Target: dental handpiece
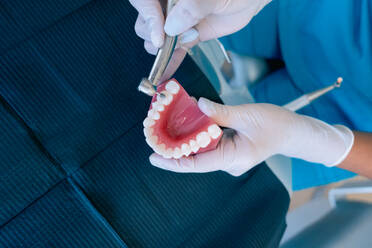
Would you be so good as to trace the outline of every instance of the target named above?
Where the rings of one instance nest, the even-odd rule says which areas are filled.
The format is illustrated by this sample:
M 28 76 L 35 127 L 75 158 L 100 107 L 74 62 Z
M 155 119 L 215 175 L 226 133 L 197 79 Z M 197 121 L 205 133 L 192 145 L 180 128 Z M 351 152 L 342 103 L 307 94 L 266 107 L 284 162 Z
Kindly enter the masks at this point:
M 152 97 L 154 94 L 158 94 L 155 87 L 159 84 L 162 77 L 165 71 L 174 52 L 177 41 L 177 36 L 170 37 L 172 36 L 165 35 L 165 40 L 163 45 L 158 52 L 152 68 L 148 77 L 149 78 L 143 78 L 138 86 L 138 90 Z M 175 4 L 177 0 L 168 0 L 167 5 L 164 12 L 165 17 L 171 10 Z
M 308 105 L 313 101 L 336 88 L 340 87 L 343 80 L 340 76 L 333 84 L 329 86 L 315 91 L 304 95 L 282 106 L 285 108 L 294 112 L 299 110 Z

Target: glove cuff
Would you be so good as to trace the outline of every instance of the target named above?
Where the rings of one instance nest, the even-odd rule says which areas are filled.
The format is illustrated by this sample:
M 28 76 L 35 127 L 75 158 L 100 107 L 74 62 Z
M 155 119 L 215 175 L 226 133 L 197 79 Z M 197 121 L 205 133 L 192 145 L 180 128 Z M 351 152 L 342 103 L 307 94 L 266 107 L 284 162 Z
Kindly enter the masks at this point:
M 333 167 L 338 165 L 344 161 L 350 152 L 352 147 L 354 143 L 354 135 L 352 131 L 348 128 L 346 126 L 340 125 L 334 125 L 333 127 L 336 129 L 339 135 L 342 139 L 345 145 L 345 150 L 341 157 L 335 162 L 330 164 L 325 164 L 325 166 L 329 167 Z

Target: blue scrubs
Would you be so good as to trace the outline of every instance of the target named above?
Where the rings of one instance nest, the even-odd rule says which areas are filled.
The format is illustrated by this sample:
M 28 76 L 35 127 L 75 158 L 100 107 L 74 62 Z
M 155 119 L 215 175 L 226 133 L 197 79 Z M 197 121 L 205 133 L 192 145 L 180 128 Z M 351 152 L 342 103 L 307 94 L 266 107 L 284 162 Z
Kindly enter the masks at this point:
M 356 1 L 344 0 L 335 1 L 331 0 L 315 1 L 307 0 L 301 1 L 281 0 L 270 3 L 244 30 L 223 39 L 224 44 L 230 49 L 242 54 L 281 59 L 285 62 L 285 68 L 275 72 L 264 79 L 253 91 L 257 102 L 268 102 L 281 105 L 286 103 L 301 95 L 329 85 L 340 75 L 345 79 L 341 88 L 330 93 L 303 109 L 300 113 L 312 116 L 331 124 L 343 124 L 353 129 L 372 133 L 372 0 L 360 0 Z M 327 168 L 321 165 L 316 165 L 297 159 L 293 159 L 293 189 L 297 190 L 329 183 L 351 177 L 353 173 L 337 168 Z

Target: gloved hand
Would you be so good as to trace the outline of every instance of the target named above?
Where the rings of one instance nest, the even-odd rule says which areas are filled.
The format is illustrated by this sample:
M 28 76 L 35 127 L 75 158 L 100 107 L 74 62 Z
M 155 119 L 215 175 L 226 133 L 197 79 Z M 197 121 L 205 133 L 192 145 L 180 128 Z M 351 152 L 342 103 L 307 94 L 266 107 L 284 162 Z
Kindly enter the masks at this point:
M 176 160 L 164 158 L 156 154 L 150 155 L 150 163 L 160 168 L 177 172 L 194 172 L 198 173 L 222 170 L 235 176 L 239 176 L 266 159 L 275 154 L 280 154 L 330 166 L 334 166 L 342 162 L 350 151 L 353 144 L 354 135 L 347 127 L 339 125 L 330 125 L 322 121 L 306 116 L 297 114 L 281 107 L 269 104 L 251 104 L 236 106 L 227 106 L 214 103 L 202 97 L 198 103 L 200 110 L 215 120 L 221 126 L 231 128 L 226 130 L 216 150 L 211 151 Z
M 145 40 L 144 46 L 147 52 L 151 54 L 156 54 L 158 49 L 163 45 L 164 39 L 164 31 L 171 36 L 180 35 L 180 48 L 176 49 L 171 62 L 172 68 L 167 70 L 164 74 L 172 75 L 182 61 L 186 54 L 185 49 L 189 48 L 196 44 L 200 41 L 204 41 L 224 36 L 235 32 L 246 26 L 249 22 L 270 0 L 179 0 L 167 17 L 164 27 L 164 17 L 159 0 L 130 0 L 130 3 L 136 8 L 139 13 L 135 26 L 135 30 L 138 36 Z

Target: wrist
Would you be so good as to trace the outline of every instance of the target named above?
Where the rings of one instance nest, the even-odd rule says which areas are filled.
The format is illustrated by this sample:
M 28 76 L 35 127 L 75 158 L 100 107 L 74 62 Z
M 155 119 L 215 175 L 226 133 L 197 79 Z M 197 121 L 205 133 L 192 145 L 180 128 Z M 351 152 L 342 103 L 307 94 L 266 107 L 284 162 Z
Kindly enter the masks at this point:
M 330 125 L 320 120 L 310 117 L 301 115 L 297 115 L 296 119 L 290 127 L 290 131 L 287 139 L 285 148 L 281 154 L 291 157 L 302 159 L 310 162 L 323 164 L 328 167 L 332 167 L 338 165 L 346 158 L 350 151 L 354 140 L 354 135 L 350 129 L 341 125 Z
M 339 135 L 341 138 L 344 145 L 344 150 L 341 156 L 334 162 L 330 164 L 324 164 L 328 167 L 331 167 L 336 166 L 343 162 L 346 158 L 350 152 L 353 146 L 354 142 L 354 134 L 348 127 L 341 125 L 334 125 L 333 127 L 338 130 Z

